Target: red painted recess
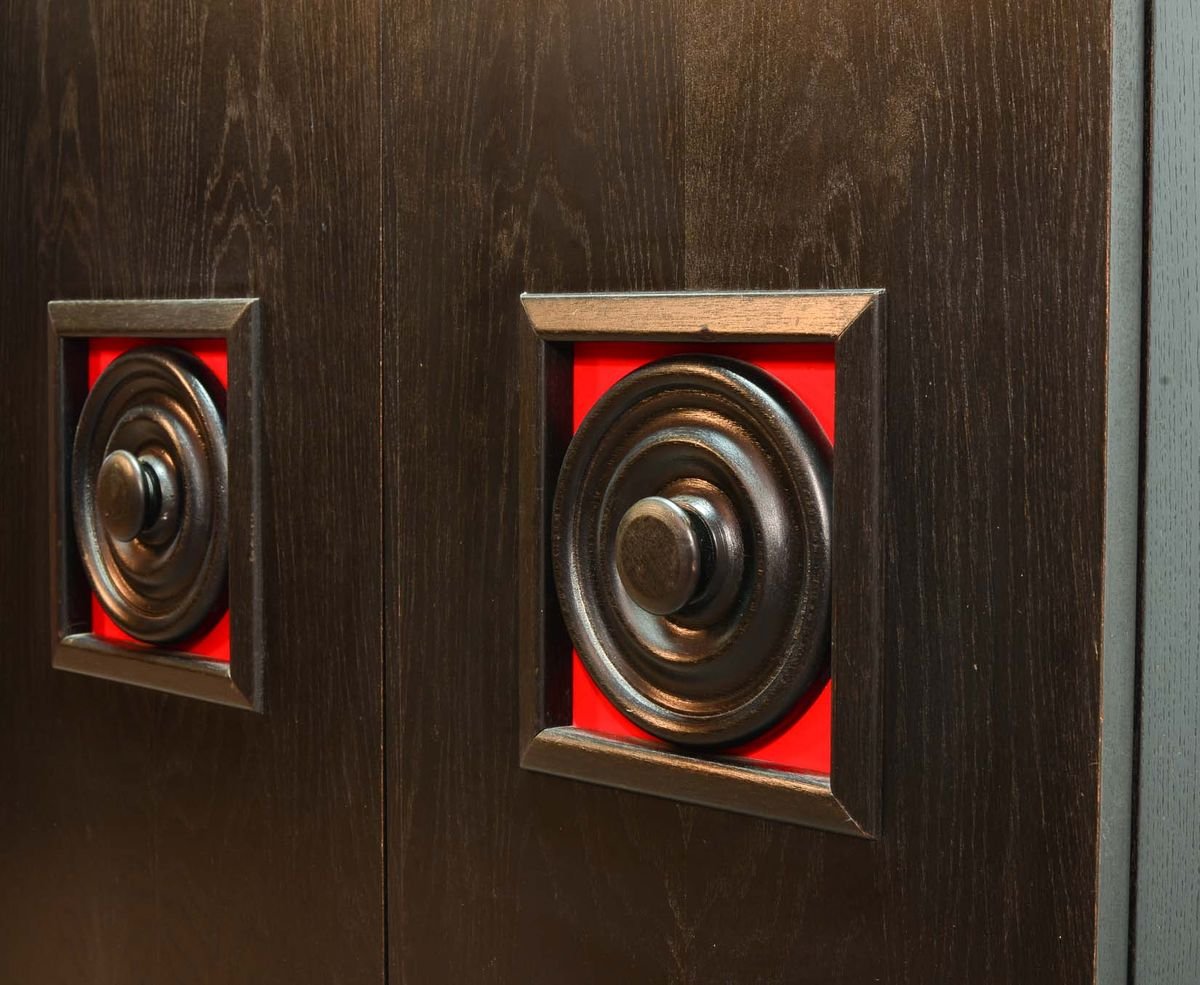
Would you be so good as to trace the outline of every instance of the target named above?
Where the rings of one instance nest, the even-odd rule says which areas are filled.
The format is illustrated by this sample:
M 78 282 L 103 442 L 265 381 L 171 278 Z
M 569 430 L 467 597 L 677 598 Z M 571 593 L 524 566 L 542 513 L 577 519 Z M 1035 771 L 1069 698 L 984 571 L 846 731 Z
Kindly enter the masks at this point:
M 759 366 L 789 388 L 810 410 L 832 443 L 834 437 L 835 366 L 834 347 L 830 344 L 799 343 L 723 344 L 591 342 L 575 344 L 573 354 L 573 426 L 576 430 L 597 399 L 615 383 L 636 368 L 666 356 L 700 351 L 731 356 Z M 827 676 L 804 696 L 786 719 L 760 738 L 725 753 L 749 760 L 805 772 L 829 775 L 831 760 L 831 687 Z M 597 733 L 660 742 L 625 718 L 607 699 L 589 675 L 578 655 L 573 653 L 572 720 L 574 727 Z
M 88 387 L 92 387 L 105 368 L 120 355 L 132 349 L 148 345 L 167 345 L 192 352 L 214 373 L 223 386 L 228 386 L 228 364 L 226 343 L 219 339 L 181 340 L 153 340 L 122 338 L 95 338 L 88 341 Z M 207 632 L 164 647 L 179 654 L 216 661 L 230 662 L 230 617 L 227 609 L 218 622 Z M 114 643 L 144 645 L 122 631 L 108 615 L 93 593 L 91 601 L 91 634 Z

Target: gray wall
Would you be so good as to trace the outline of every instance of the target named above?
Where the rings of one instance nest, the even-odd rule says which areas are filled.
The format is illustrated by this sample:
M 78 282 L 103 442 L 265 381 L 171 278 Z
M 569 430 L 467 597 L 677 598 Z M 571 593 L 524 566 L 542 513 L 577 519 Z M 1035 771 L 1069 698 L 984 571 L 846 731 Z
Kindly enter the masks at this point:
M 1113 0 L 1111 176 L 1109 265 L 1110 290 L 1108 360 L 1104 614 L 1102 681 L 1101 791 L 1098 928 L 1095 979 L 1098 985 L 1124 985 L 1128 979 L 1129 958 L 1131 830 L 1133 815 L 1133 748 L 1136 693 L 1137 607 L 1137 576 L 1142 339 L 1143 215 L 1145 136 L 1145 0 Z
M 1200 559 L 1200 326 L 1195 312 L 1200 292 L 1200 164 L 1200 14 L 1193 0 L 1157 0 L 1154 7 L 1152 167 L 1145 481 L 1143 675 L 1134 968 L 1137 985 L 1195 985 L 1200 979 Z

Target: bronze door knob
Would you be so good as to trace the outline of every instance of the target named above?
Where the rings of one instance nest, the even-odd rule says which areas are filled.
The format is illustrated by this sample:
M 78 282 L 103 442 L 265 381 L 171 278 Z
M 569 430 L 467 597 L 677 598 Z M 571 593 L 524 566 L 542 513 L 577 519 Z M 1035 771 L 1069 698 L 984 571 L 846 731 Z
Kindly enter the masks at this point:
M 97 478 L 95 496 L 101 524 L 111 538 L 126 544 L 140 537 L 150 537 L 153 532 L 165 533 L 174 529 L 177 519 L 177 503 L 174 469 L 168 458 L 152 454 L 139 459 L 127 450 L 118 449 L 104 458 Z
M 627 718 L 661 738 L 684 745 L 718 747 L 745 741 L 779 721 L 828 666 L 831 510 L 830 446 L 805 406 L 774 378 L 750 364 L 724 357 L 699 355 L 665 359 L 634 371 L 603 395 L 576 432 L 564 459 L 553 506 L 553 562 L 562 611 L 576 649 L 598 686 Z
M 137 639 L 158 643 L 175 641 L 192 634 L 219 615 L 226 582 L 228 546 L 228 477 L 223 387 L 199 360 L 182 350 L 144 346 L 125 353 L 108 365 L 88 394 L 78 420 L 72 454 L 72 503 L 77 546 L 87 577 L 102 607 L 122 629 Z
M 638 501 L 622 517 L 616 533 L 616 563 L 622 586 L 642 609 L 660 615 L 668 615 L 683 608 L 692 600 L 700 586 L 704 562 L 705 548 L 711 536 L 703 527 L 703 522 L 675 500 L 652 496 Z

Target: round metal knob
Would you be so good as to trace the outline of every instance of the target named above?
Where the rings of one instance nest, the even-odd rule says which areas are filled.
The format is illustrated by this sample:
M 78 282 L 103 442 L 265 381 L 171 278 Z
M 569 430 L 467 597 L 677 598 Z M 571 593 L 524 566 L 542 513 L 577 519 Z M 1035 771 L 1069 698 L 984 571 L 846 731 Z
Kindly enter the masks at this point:
M 616 566 L 622 585 L 637 604 L 649 612 L 659 615 L 668 615 L 684 608 L 697 594 L 701 583 L 706 541 L 711 539 L 701 520 L 675 501 L 654 495 L 638 501 L 621 517 L 616 536 Z
M 598 686 L 621 713 L 654 735 L 684 745 L 713 748 L 744 742 L 780 721 L 827 667 L 831 567 L 829 446 L 808 409 L 777 380 L 746 362 L 708 355 L 672 357 L 635 370 L 603 395 L 579 427 L 565 455 L 556 490 L 552 523 L 553 561 L 562 613 L 578 655 Z
M 228 469 L 224 417 L 224 390 L 209 370 L 191 354 L 173 349 L 140 346 L 115 359 L 96 380 L 80 412 L 72 453 L 72 501 L 77 545 L 86 575 L 102 607 L 125 632 L 147 642 L 169 642 L 190 636 L 219 616 L 226 583 L 228 556 Z
M 96 487 L 96 499 L 102 525 L 107 533 L 116 540 L 126 543 L 132 541 L 144 530 L 153 525 L 160 497 L 157 480 L 151 467 L 126 450 L 117 450 L 107 456 L 101 464 Z

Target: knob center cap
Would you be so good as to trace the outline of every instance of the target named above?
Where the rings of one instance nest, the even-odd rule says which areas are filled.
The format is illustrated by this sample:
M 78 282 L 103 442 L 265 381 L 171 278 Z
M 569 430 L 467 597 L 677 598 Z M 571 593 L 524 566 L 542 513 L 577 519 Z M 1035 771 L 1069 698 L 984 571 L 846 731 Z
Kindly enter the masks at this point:
M 622 585 L 631 598 L 643 609 L 657 615 L 669 615 L 683 608 L 696 597 L 702 586 L 705 533 L 703 520 L 671 499 L 653 496 L 635 502 L 619 521 L 616 537 L 616 569 Z
M 96 488 L 96 501 L 103 528 L 115 539 L 122 542 L 132 541 L 152 522 L 157 506 L 156 484 L 150 470 L 133 454 L 125 450 L 117 450 L 105 457 L 99 471 Z

